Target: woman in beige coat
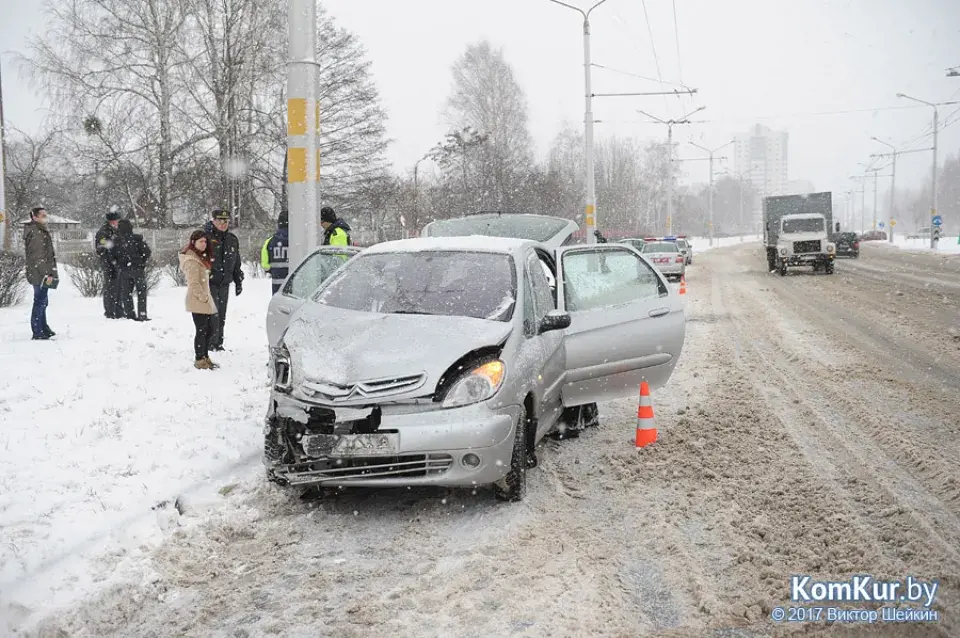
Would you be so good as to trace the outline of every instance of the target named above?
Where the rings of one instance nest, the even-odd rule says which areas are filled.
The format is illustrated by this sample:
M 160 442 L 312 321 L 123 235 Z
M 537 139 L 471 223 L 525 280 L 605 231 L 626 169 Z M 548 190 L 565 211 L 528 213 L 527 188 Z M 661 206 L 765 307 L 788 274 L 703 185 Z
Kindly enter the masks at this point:
M 179 255 L 180 268 L 187 282 L 186 303 L 186 310 L 192 314 L 196 332 L 194 341 L 195 357 L 195 368 L 200 369 L 212 369 L 220 367 L 211 361 L 209 355 L 209 343 L 214 330 L 216 316 L 218 311 L 210 291 L 209 280 L 211 265 L 211 255 L 208 249 L 207 239 L 203 231 L 197 230 L 192 233 L 188 244 Z

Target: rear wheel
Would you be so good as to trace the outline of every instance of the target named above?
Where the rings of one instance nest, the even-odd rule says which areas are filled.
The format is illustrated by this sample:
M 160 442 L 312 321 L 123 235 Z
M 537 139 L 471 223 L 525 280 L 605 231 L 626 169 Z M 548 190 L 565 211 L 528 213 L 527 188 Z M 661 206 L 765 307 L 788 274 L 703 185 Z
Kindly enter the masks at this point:
M 498 500 L 510 502 L 520 502 L 526 495 L 526 471 L 528 467 L 528 456 L 527 433 L 530 426 L 525 407 L 522 407 L 518 419 L 511 459 L 510 472 L 494 485 L 495 495 Z

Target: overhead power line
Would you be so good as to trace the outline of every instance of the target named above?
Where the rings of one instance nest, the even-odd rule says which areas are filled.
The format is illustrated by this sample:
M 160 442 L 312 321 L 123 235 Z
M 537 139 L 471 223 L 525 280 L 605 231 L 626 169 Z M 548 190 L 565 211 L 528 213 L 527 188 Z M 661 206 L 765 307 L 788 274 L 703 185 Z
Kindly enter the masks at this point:
M 658 79 L 622 70 L 599 64 L 593 63 L 590 66 L 601 69 L 620 74 L 658 83 L 671 85 L 683 88 L 689 88 L 681 82 L 674 82 L 666 80 Z

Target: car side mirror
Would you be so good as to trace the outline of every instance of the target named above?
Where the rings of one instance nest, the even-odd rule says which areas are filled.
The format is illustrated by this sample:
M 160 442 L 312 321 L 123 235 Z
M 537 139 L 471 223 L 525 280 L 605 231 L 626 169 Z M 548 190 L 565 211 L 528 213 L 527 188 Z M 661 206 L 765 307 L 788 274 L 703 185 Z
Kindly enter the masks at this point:
M 543 334 L 547 332 L 566 329 L 570 327 L 571 323 L 571 317 L 568 313 L 556 310 L 552 310 L 541 320 L 539 328 L 539 334 Z

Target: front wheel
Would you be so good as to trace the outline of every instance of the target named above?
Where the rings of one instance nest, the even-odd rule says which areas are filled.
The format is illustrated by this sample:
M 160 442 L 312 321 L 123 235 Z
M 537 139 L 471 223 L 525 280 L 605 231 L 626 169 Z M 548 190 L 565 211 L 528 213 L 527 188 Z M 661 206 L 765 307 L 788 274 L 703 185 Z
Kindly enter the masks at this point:
M 521 408 L 517 423 L 511 460 L 510 471 L 501 480 L 494 484 L 495 496 L 498 500 L 510 502 L 521 502 L 526 495 L 526 472 L 528 465 L 527 435 L 529 424 L 525 408 Z
M 824 266 L 825 274 L 830 275 L 834 274 L 834 268 L 835 266 L 833 261 L 828 261 Z
M 782 262 L 780 266 L 779 271 L 780 276 L 785 277 L 787 274 L 788 268 L 786 262 L 784 262 L 786 261 Z

